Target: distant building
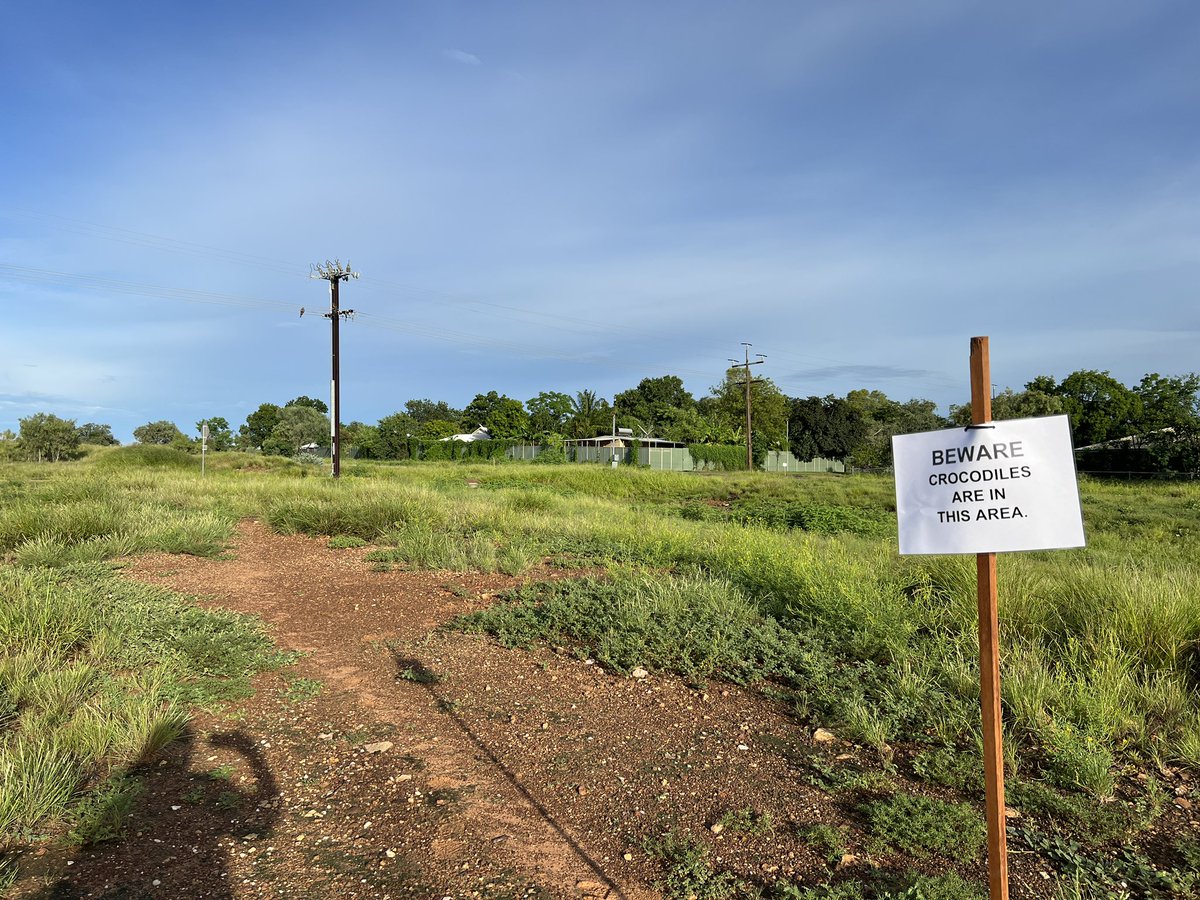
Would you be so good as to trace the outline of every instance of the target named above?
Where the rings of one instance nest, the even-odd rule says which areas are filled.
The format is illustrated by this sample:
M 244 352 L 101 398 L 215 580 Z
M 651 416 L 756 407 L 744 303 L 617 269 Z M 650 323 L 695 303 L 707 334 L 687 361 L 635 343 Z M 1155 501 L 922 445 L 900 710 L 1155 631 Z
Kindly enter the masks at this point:
M 492 440 L 492 436 L 485 426 L 479 426 L 473 432 L 462 434 L 457 434 L 446 438 L 440 439 L 444 442 L 453 440 L 468 443 L 480 441 Z

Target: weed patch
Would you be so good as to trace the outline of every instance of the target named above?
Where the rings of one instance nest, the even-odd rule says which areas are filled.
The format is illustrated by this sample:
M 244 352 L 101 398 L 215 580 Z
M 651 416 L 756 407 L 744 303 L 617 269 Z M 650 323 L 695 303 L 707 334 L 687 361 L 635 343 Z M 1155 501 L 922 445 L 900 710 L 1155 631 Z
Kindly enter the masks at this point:
M 986 827 L 980 814 L 968 804 L 955 804 L 917 795 L 898 793 L 890 798 L 865 805 L 863 810 L 869 822 L 871 833 L 886 845 L 916 856 L 925 856 L 935 853 L 950 857 L 976 859 L 982 852 L 986 839 Z
M 648 855 L 662 863 L 665 871 L 660 887 L 665 895 L 673 900 L 723 900 L 734 895 L 742 885 L 732 873 L 715 871 L 710 860 L 708 848 L 686 833 L 673 830 L 659 838 L 648 841 L 644 848 Z

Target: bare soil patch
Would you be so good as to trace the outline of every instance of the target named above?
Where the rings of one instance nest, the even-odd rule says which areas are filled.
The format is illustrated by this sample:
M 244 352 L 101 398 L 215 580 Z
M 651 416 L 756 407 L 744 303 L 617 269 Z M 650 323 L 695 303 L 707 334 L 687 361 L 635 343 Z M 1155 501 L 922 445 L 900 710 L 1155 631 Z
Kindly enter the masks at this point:
M 325 540 L 275 534 L 259 523 L 245 522 L 227 559 L 156 555 L 128 561 L 126 574 L 263 618 L 280 646 L 305 653 L 292 668 L 259 677 L 255 697 L 220 712 L 197 714 L 191 733 L 144 774 L 146 787 L 123 841 L 65 855 L 45 854 L 38 879 L 21 882 L 22 893 L 59 897 L 582 897 L 643 899 L 659 896 L 663 866 L 645 847 L 675 826 L 708 844 L 714 866 L 763 885 L 780 878 L 809 885 L 829 878 L 834 866 L 803 834 L 821 822 L 841 826 L 855 855 L 846 868 L 913 863 L 860 853 L 866 838 L 855 807 L 862 795 L 828 793 L 810 777 L 814 757 L 841 769 L 870 771 L 870 754 L 842 741 L 814 744 L 811 732 L 762 694 L 719 683 L 689 685 L 674 677 L 618 678 L 564 647 L 512 652 L 482 638 L 437 629 L 519 582 L 506 576 L 372 569 L 363 550 L 330 550 Z M 1035 859 L 1014 863 L 1014 896 L 1036 896 L 1046 890 Z M 987 879 L 982 862 L 958 871 L 981 882 Z M 932 858 L 919 865 L 944 871 L 949 862 Z M 536 578 L 572 577 L 546 568 Z

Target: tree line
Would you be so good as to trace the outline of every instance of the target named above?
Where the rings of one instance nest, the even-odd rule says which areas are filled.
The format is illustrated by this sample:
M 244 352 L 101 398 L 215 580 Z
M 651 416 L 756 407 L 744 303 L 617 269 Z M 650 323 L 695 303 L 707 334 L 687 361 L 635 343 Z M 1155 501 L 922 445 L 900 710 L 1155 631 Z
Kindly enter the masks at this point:
M 608 399 L 589 389 L 574 394 L 546 390 L 523 402 L 492 390 L 478 394 L 461 410 L 439 400 L 413 399 L 373 424 L 355 421 L 342 425 L 342 446 L 367 459 L 408 459 L 421 447 L 483 426 L 496 441 L 561 446 L 563 441 L 607 434 L 614 427 L 631 429 L 635 438 L 652 437 L 688 445 L 738 445 L 745 442 L 745 388 L 742 368 L 733 366 L 705 397 L 696 398 L 676 375 L 649 377 Z M 993 417 L 1003 419 L 1060 414 L 1069 415 L 1076 446 L 1155 470 L 1195 471 L 1200 468 L 1200 376 L 1146 374 L 1137 385 L 1126 386 L 1105 371 L 1080 370 L 1059 381 L 1050 376 L 1036 376 L 1020 390 L 1007 388 L 993 398 Z M 768 378 L 755 378 L 750 387 L 754 444 L 761 451 L 790 449 L 798 459 L 834 458 L 864 469 L 891 465 L 891 436 L 970 423 L 970 404 L 951 405 L 948 418 L 939 414 L 933 400 L 898 401 L 877 390 L 856 389 L 843 396 L 788 397 Z M 303 395 L 281 405 L 262 403 L 235 432 L 226 418 L 215 416 L 195 422 L 195 436 L 186 435 L 171 421 L 148 422 L 133 431 L 136 442 L 198 451 L 200 430 L 207 424 L 211 451 L 235 449 L 293 456 L 312 446 L 328 447 L 330 430 L 327 404 Z M 0 434 L 0 451 L 10 458 L 56 461 L 77 456 L 83 444 L 116 444 L 108 424 L 78 424 L 45 412 L 20 420 L 20 435 Z

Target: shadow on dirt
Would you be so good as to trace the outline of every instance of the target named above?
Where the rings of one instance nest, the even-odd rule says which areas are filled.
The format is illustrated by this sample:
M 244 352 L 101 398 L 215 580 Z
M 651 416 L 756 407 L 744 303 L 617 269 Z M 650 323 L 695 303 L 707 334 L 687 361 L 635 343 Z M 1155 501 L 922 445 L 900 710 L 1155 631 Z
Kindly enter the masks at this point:
M 62 856 L 48 854 L 41 866 L 33 859 L 25 872 L 37 875 L 36 869 L 57 870 L 56 882 L 24 895 L 46 900 L 73 900 L 87 896 L 107 900 L 172 897 L 232 898 L 236 895 L 227 876 L 232 839 L 242 839 L 249 833 L 268 839 L 279 815 L 278 809 L 262 805 L 278 796 L 276 782 L 256 742 L 242 731 L 214 733 L 201 740 L 191 728 L 165 752 L 166 765 L 134 772 L 142 777 L 145 789 L 130 817 L 127 836 L 118 843 L 93 845 Z M 203 770 L 212 764 L 201 761 L 224 750 L 222 757 L 234 756 L 226 764 Z M 234 771 L 246 778 L 234 782 Z M 67 858 L 75 863 L 67 870 Z
M 610 900 L 625 900 L 626 896 L 620 888 L 605 872 L 600 862 L 590 855 L 556 819 L 550 811 L 526 789 L 513 772 L 454 709 L 442 701 L 435 688 L 442 679 L 418 659 L 406 657 L 393 649 L 392 653 L 396 670 L 396 678 L 422 685 L 438 704 L 439 708 L 461 731 L 472 744 L 495 768 L 520 795 L 589 868 L 595 876 L 608 890 Z

